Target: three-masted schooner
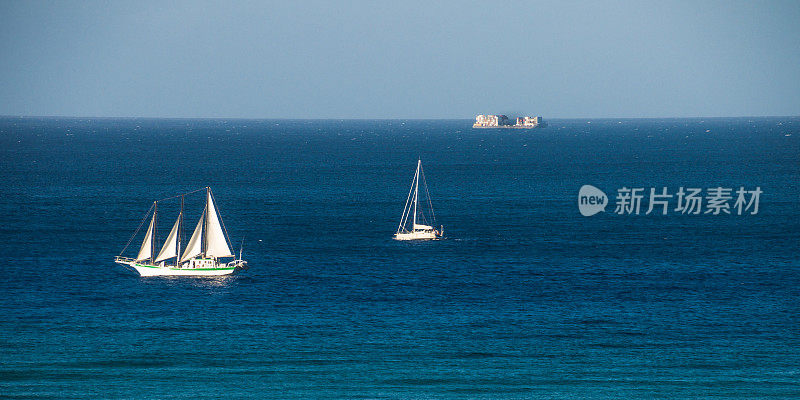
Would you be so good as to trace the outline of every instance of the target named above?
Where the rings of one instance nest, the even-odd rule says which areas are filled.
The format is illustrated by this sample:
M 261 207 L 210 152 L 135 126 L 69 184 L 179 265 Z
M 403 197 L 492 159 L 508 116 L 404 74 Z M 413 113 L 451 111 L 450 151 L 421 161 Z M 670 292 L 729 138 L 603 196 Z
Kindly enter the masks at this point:
M 417 168 L 415 173 L 399 225 L 396 234 L 392 237 L 396 240 L 435 240 L 440 239 L 443 235 L 443 226 L 440 226 L 438 230 L 431 226 L 435 221 L 435 216 L 429 194 L 427 185 L 421 165 L 421 160 L 418 160 Z M 422 177 L 423 186 L 427 201 L 422 207 L 418 207 L 420 177 Z M 425 205 L 428 208 L 431 221 L 429 222 L 424 211 Z M 410 230 L 407 226 L 410 219 L 411 221 Z M 422 223 L 418 223 L 418 214 L 420 219 Z
M 116 262 L 136 271 L 142 276 L 208 276 L 227 275 L 247 267 L 247 262 L 241 259 L 241 251 L 238 259 L 231 251 L 225 230 L 218 213 L 211 190 L 205 187 L 206 197 L 204 210 L 187 244 L 182 250 L 182 235 L 184 215 L 183 209 L 184 197 L 192 192 L 182 194 L 171 198 L 181 197 L 181 207 L 178 217 L 159 252 L 155 254 L 155 229 L 158 213 L 158 201 L 154 202 L 151 208 L 153 215 L 138 254 L 134 259 L 121 256 L 114 257 Z M 219 259 L 233 257 L 232 261 L 224 262 Z

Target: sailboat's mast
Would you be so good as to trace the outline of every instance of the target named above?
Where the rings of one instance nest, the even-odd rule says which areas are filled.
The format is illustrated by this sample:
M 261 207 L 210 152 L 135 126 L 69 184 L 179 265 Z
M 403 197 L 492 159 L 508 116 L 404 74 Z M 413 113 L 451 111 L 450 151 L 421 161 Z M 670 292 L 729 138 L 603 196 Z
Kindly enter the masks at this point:
M 418 164 L 417 169 L 415 176 L 414 202 L 414 211 L 412 227 L 412 231 L 416 230 L 415 229 L 417 214 L 418 192 L 419 174 L 421 162 L 421 160 L 418 160 Z

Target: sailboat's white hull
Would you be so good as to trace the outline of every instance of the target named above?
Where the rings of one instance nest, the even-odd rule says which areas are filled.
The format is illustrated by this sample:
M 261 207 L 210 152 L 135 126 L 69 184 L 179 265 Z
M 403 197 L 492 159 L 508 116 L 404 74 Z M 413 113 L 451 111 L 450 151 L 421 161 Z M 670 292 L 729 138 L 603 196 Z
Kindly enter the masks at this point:
M 116 261 L 121 264 L 135 271 L 141 276 L 219 276 L 232 274 L 243 267 L 242 265 L 232 266 L 228 266 L 228 264 L 219 265 L 218 267 L 208 268 L 177 268 L 174 266 L 157 266 L 142 264 L 136 262 L 124 261 Z
M 392 237 L 396 240 L 404 241 L 413 240 L 436 240 L 441 237 L 435 231 L 414 231 L 410 232 L 398 232 Z

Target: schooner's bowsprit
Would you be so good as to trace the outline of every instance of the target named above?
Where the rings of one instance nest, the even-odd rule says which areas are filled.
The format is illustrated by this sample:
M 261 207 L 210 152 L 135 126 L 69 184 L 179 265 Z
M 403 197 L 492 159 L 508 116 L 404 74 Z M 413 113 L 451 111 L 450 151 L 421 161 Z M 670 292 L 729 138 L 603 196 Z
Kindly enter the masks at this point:
M 139 251 L 135 258 L 116 256 L 114 261 L 144 276 L 208 276 L 227 275 L 247 267 L 247 262 L 241 259 L 241 251 L 238 259 L 231 251 L 226 231 L 217 210 L 212 192 L 209 187 L 205 187 L 206 197 L 204 210 L 188 242 L 183 250 L 181 241 L 184 222 L 183 199 L 188 193 L 177 196 L 182 200 L 179 214 L 160 251 L 156 254 L 154 231 L 158 215 L 158 201 L 154 202 L 145 219 L 152 209 L 152 217 Z M 234 259 L 227 262 L 220 260 L 229 257 Z

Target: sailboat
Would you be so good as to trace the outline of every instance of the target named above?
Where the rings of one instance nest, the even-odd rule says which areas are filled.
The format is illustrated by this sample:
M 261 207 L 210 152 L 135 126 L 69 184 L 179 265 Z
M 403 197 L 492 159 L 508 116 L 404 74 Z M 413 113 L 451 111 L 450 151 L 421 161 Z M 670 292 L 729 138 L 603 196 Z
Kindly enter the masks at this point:
M 392 237 L 396 240 L 435 240 L 440 239 L 443 235 L 443 225 L 437 230 L 428 223 L 433 223 L 435 219 L 427 185 L 421 165 L 421 161 L 419 158 L 416 170 L 396 234 Z M 427 201 L 422 207 L 418 207 L 419 199 L 419 189 L 420 177 L 422 177 L 423 186 Z M 423 209 L 427 206 L 431 220 L 429 222 Z M 409 222 L 411 222 L 409 230 Z
M 152 209 L 152 217 L 137 256 L 132 258 L 122 256 L 128 246 L 125 247 L 119 256 L 115 257 L 115 262 L 135 271 L 141 276 L 209 276 L 228 275 L 247 267 L 247 262 L 241 259 L 241 250 L 238 258 L 231 252 L 226 231 L 217 210 L 210 187 L 205 187 L 205 206 L 201 216 L 187 244 L 182 250 L 182 232 L 184 223 L 184 197 L 201 189 L 175 196 L 165 200 L 180 198 L 181 202 L 180 212 L 161 249 L 156 254 L 155 233 L 159 201 L 155 201 L 145 216 L 145 220 Z M 231 261 L 225 262 L 220 259 L 234 257 Z M 136 230 L 129 243 L 133 240 L 140 229 Z

